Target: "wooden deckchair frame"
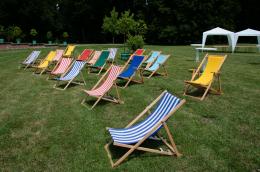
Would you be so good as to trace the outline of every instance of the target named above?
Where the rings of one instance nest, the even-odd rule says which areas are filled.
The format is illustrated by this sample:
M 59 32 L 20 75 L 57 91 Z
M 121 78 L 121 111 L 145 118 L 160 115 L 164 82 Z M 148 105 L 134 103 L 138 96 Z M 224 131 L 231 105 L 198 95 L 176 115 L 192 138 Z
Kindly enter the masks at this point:
M 57 80 L 56 84 L 52 87 L 59 90 L 66 90 L 68 86 L 72 83 L 80 85 L 86 85 L 86 80 L 85 82 L 84 76 L 82 71 L 84 67 L 82 67 L 82 68 L 79 73 L 80 73 L 80 74 L 68 81 L 65 81 Z M 66 72 L 63 73 L 60 77 L 66 76 L 64 75 L 66 74 L 68 70 L 70 70 L 76 61 L 74 61 L 66 71 Z M 73 80 L 77 78 L 79 75 L 80 75 L 83 81 L 84 82 L 74 82 Z M 62 84 L 58 84 L 61 82 L 67 82 L 66 86 L 63 88 L 59 88 L 58 86 Z
M 201 76 L 201 72 L 200 72 L 205 62 L 209 55 L 208 55 L 207 53 L 196 70 L 192 73 L 192 77 L 190 81 L 184 81 L 185 83 L 185 88 L 184 93 L 183 95 L 187 96 L 203 101 L 208 93 L 209 92 L 211 92 L 215 94 L 219 95 L 223 93 L 222 90 L 220 76 L 220 72 L 221 68 L 227 57 L 227 55 L 225 55 L 223 56 L 223 60 L 221 64 L 220 64 L 218 69 L 216 73 L 215 71 L 213 74 L 213 78 L 208 85 L 204 85 L 193 83 L 192 82 L 195 78 L 196 76 L 200 77 Z M 200 88 L 205 90 L 202 96 L 201 97 L 193 96 L 189 94 L 187 94 L 190 90 L 190 86 L 197 87 L 195 88 Z M 218 88 L 212 88 L 214 81 L 216 81 L 218 85 Z M 221 56 L 219 55 L 210 55 L 211 56 Z
M 120 97 L 120 96 L 117 84 L 116 83 L 116 79 L 113 83 L 113 85 L 107 92 L 100 96 L 94 96 L 88 95 L 89 97 L 93 97 L 97 98 L 96 102 L 91 106 L 93 107 L 90 108 L 85 104 L 86 98 L 83 99 L 81 103 L 82 105 L 86 107 L 90 110 L 92 110 L 97 104 L 101 99 L 115 103 L 122 104 L 123 102 Z M 93 90 L 97 88 L 102 83 L 104 82 L 101 82 L 105 80 L 105 76 L 107 76 L 112 66 L 112 64 L 109 68 L 96 84 L 91 90 Z M 113 89 L 113 88 L 114 87 L 116 91 L 116 97 L 111 97 L 113 96 L 107 94 Z M 120 73 L 122 71 L 121 69 Z M 83 91 L 85 91 L 84 89 Z
M 134 72 L 132 76 L 130 78 L 120 77 L 118 78 L 122 79 L 127 80 L 126 84 L 123 87 L 119 86 L 121 88 L 126 88 L 129 84 L 132 81 L 138 83 L 143 83 L 144 81 L 143 76 L 143 72 L 141 67 L 146 57 L 144 56 L 144 57 L 142 61 Z M 131 62 L 131 58 L 129 58 L 127 62 L 125 64 L 122 71 L 123 72 L 127 67 L 130 63 Z M 135 80 L 134 77 L 135 77 L 137 72 L 139 72 L 139 76 L 140 80 Z M 135 55 L 138 56 L 143 56 L 143 55 Z
M 144 136 L 143 138 L 133 145 L 129 144 L 124 144 L 115 142 L 112 140 L 107 144 L 104 146 L 110 161 L 112 167 L 115 167 L 122 163 L 133 151 L 138 150 L 144 151 L 147 152 L 155 153 L 163 155 L 167 155 L 171 156 L 175 155 L 178 157 L 182 155 L 178 150 L 171 133 L 168 126 L 167 126 L 166 122 L 183 104 L 187 101 L 184 99 L 166 116 L 160 121 L 154 125 L 153 129 Z M 161 125 L 162 125 L 165 130 L 168 138 L 170 142 L 169 144 L 166 139 L 162 138 L 162 137 L 159 133 L 158 136 L 159 136 L 158 140 L 160 140 L 170 149 L 166 151 L 165 151 L 161 149 L 153 149 L 145 147 L 141 147 L 140 145 L 147 139 L 157 130 L 158 130 Z M 166 90 L 149 105 L 134 119 L 124 128 L 128 128 L 130 127 L 143 117 L 146 113 L 150 113 L 150 109 L 156 104 L 167 91 Z M 115 162 L 112 160 L 112 156 L 109 147 L 112 143 L 115 146 L 123 147 L 124 148 L 128 148 L 129 150 Z M 109 129 L 107 126 L 107 130 Z
M 102 67 L 96 67 L 94 66 L 99 59 L 102 54 L 103 51 L 109 51 L 107 50 L 102 50 L 102 51 L 99 57 L 93 65 L 89 65 L 88 68 L 88 73 L 90 73 L 93 68 L 98 69 L 99 69 L 99 73 L 98 71 L 97 75 L 101 75 L 100 74 L 106 65 L 108 60 L 108 56 L 105 62 Z
M 147 77 L 147 78 L 151 78 L 154 74 L 158 74 L 164 76 L 168 76 L 168 73 L 166 69 L 166 63 L 170 56 L 171 55 L 166 55 L 166 60 L 161 64 L 159 64 L 159 66 L 156 70 L 152 72 L 148 70 L 145 70 L 148 68 L 145 68 L 143 72 L 149 72 L 152 73 L 148 76 Z M 162 67 L 163 71 L 164 72 L 158 72 Z M 156 61 L 155 59 L 154 63 Z M 153 65 L 149 66 L 150 67 Z

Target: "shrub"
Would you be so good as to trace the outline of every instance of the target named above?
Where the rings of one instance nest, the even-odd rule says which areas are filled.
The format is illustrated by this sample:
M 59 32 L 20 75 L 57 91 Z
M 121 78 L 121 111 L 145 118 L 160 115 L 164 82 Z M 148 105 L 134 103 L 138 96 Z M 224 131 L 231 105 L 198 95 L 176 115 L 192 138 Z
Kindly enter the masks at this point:
M 5 34 L 5 30 L 4 26 L 0 25 L 0 37 L 3 37 Z
M 30 34 L 32 37 L 36 37 L 38 33 L 36 30 L 37 29 L 31 29 L 30 32 Z
M 53 36 L 52 32 L 50 31 L 49 30 L 46 34 L 46 36 L 47 40 L 51 40 Z
M 141 35 L 137 35 L 133 36 L 130 35 L 127 40 L 126 42 L 127 46 L 130 50 L 134 51 L 139 48 L 143 48 L 144 44 L 144 40 L 142 36 Z
M 65 41 L 69 36 L 68 32 L 63 32 L 62 36 L 64 39 Z

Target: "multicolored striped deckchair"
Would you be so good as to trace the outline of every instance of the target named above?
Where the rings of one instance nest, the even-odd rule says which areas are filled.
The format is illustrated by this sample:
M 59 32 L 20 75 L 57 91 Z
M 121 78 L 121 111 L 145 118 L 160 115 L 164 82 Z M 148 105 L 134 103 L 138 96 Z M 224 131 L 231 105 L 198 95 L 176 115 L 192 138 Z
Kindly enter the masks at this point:
M 84 79 L 84 77 L 81 71 L 86 63 L 85 61 L 80 61 L 76 60 L 71 66 L 69 70 L 58 78 L 54 78 L 58 81 L 57 82 L 53 87 L 57 89 L 64 90 L 71 84 L 69 83 L 73 83 L 82 85 L 86 85 L 86 83 Z M 83 84 L 82 82 L 73 82 L 73 81 L 79 74 L 80 72 L 81 74 L 81 76 L 83 80 Z M 66 82 L 67 83 L 65 87 L 62 89 L 58 87 L 60 81 Z
M 120 79 L 124 79 L 128 81 L 126 83 L 124 87 L 125 89 L 131 81 L 133 81 L 139 83 L 143 83 L 143 78 L 142 73 L 140 69 L 141 66 L 145 58 L 145 56 L 142 56 L 134 55 L 132 61 L 131 60 L 131 59 L 129 58 L 124 67 L 124 69 L 129 65 L 127 69 L 122 72 L 118 77 Z M 140 80 L 138 81 L 139 80 L 134 80 L 134 77 L 139 70 L 139 74 Z M 130 62 L 131 61 L 131 64 Z
M 108 63 L 109 62 L 113 63 L 115 59 L 118 49 L 119 48 L 108 48 L 109 52 L 110 51 L 108 59 Z
M 54 58 L 53 59 L 54 62 L 58 62 L 62 57 L 64 52 L 64 50 L 58 50 L 60 49 L 56 50 L 56 54 Z
M 63 56 L 64 57 L 71 57 L 76 46 L 74 45 L 68 45 L 65 50 Z
M 145 68 L 149 68 L 154 61 L 156 60 L 159 55 L 160 55 L 161 51 L 152 51 L 148 56 L 147 60 L 143 62 L 145 63 L 143 64 L 146 64 Z
M 61 75 L 66 72 L 66 71 L 69 67 L 71 64 L 73 60 L 72 58 L 63 58 L 58 62 L 60 63 L 57 63 L 53 70 L 50 72 L 50 74 L 47 79 L 48 79 L 52 76 L 56 76 Z
M 35 70 L 33 74 L 40 74 L 40 75 L 44 72 L 45 72 L 48 67 L 52 61 L 56 54 L 56 52 L 54 51 L 50 51 L 48 55 L 47 55 L 45 59 L 41 60 L 42 61 L 38 64 L 40 65 L 34 66 L 32 67 L 35 67 Z
M 167 76 L 167 71 L 165 67 L 165 64 L 170 55 L 166 55 L 163 54 L 159 55 L 152 65 L 147 68 L 145 68 L 143 72 L 146 72 L 144 71 L 151 73 L 148 77 L 149 78 L 155 74 L 159 74 L 162 75 Z M 157 71 L 161 68 L 163 68 L 164 72 L 162 73 L 160 73 Z
M 87 63 L 89 65 L 94 65 L 96 61 L 97 61 L 100 56 L 102 51 L 95 51 L 93 56 L 92 57 Z
M 104 75 L 103 75 L 94 87 L 90 90 L 82 90 L 88 95 L 97 98 L 97 100 L 93 105 L 91 108 L 92 110 L 101 99 L 109 101 L 116 103 L 121 103 L 120 97 L 117 86 L 115 80 L 116 82 L 117 77 L 120 73 L 122 69 L 122 67 L 113 65 L 111 65 Z M 114 97 L 108 94 L 109 92 L 113 87 L 115 87 L 117 95 L 117 97 Z M 86 106 L 85 104 L 85 100 L 87 99 L 84 99 L 81 104 Z
M 220 70 L 227 56 L 228 55 L 210 55 L 206 54 L 206 55 L 199 66 L 193 74 L 191 80 L 189 81 L 184 81 L 186 86 L 185 87 L 184 95 L 190 96 L 191 97 L 196 98 L 202 101 L 205 97 L 209 91 L 213 93 L 218 95 L 222 94 L 220 78 Z M 189 95 L 186 94 L 193 91 L 189 89 L 190 87 L 191 86 L 192 86 L 199 89 L 200 90 L 205 90 L 202 96 L 200 97 Z M 214 82 L 215 81 L 217 82 L 218 88 L 213 90 L 212 86 Z M 207 61 L 205 68 L 203 72 L 204 73 L 200 73 L 202 70 L 205 61 Z
M 82 53 L 79 55 L 78 60 L 83 61 L 88 61 L 92 54 L 94 50 L 92 49 L 84 49 Z
M 36 60 L 39 56 L 41 52 L 42 51 L 32 51 L 32 52 L 21 64 L 20 69 L 23 65 L 24 66 L 24 70 L 33 65 L 34 65 L 34 64 Z
M 178 151 L 169 128 L 166 123 L 169 118 L 185 103 L 185 100 L 181 100 L 165 90 L 162 94 L 158 97 L 148 106 L 132 121 L 124 128 L 107 128 L 113 140 L 104 146 L 108 154 L 112 167 L 117 166 L 125 160 L 133 151 L 138 150 L 172 156 L 175 155 L 178 157 L 182 155 Z M 114 163 L 112 159 L 111 153 L 109 147 L 113 142 L 113 145 L 129 149 L 127 152 Z M 169 148 L 168 150 L 149 148 L 145 147 L 141 147 L 141 144 L 145 141 L 150 139 L 156 140 L 160 140 Z M 161 128 L 164 128 L 167 134 L 170 143 L 158 133 Z M 147 113 L 149 114 L 147 118 L 140 122 L 138 121 Z M 151 112 L 152 107 L 155 107 L 153 111 Z
M 99 70 L 98 75 L 101 73 L 106 64 L 106 62 L 110 53 L 108 50 L 103 50 L 100 55 L 96 62 L 92 65 L 89 66 L 89 71 L 90 73 L 93 68 L 94 70 L 94 68 Z

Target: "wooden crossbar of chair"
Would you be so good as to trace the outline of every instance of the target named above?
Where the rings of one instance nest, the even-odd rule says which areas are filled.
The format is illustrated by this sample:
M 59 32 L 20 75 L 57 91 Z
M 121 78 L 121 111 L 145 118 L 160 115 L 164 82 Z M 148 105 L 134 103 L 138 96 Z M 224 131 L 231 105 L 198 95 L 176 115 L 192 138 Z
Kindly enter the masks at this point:
M 122 163 L 133 151 L 138 150 L 165 155 L 167 155 L 171 156 L 175 155 L 178 157 L 182 155 L 178 150 L 175 143 L 171 133 L 166 123 L 166 122 L 182 105 L 186 102 L 185 100 L 181 100 L 181 101 L 171 112 L 155 125 L 151 131 L 146 134 L 143 138 L 133 145 L 124 144 L 115 142 L 112 140 L 104 146 L 110 161 L 112 167 L 115 167 Z M 160 140 L 170 149 L 167 151 L 154 149 L 143 147 L 141 147 L 141 144 L 150 137 L 153 133 L 159 129 L 161 125 L 162 125 L 165 130 L 167 134 L 167 136 L 170 141 L 170 143 L 169 143 L 159 135 Z M 115 162 L 112 160 L 112 156 L 108 146 L 112 145 L 122 147 L 130 149 L 129 150 Z M 160 99 L 166 91 L 165 91 L 158 97 L 149 105 L 134 119 L 124 128 L 128 128 L 130 127 L 143 117 Z M 109 129 L 108 126 L 107 129 Z

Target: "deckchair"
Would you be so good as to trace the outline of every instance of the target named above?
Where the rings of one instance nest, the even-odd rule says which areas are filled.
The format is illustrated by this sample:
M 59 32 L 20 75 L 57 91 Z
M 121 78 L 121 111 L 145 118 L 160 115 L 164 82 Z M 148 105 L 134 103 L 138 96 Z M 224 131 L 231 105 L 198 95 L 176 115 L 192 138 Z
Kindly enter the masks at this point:
M 22 62 L 20 67 L 24 66 L 24 70 L 33 65 L 34 65 L 34 64 L 36 60 L 39 56 L 39 53 L 40 55 L 41 51 L 32 51 L 32 53 Z
M 138 49 L 132 54 L 137 55 L 143 55 L 143 54 L 145 51 L 145 49 Z
M 108 59 L 108 63 L 109 62 L 113 63 L 115 59 L 118 49 L 119 48 L 108 48 L 109 52 L 110 51 Z
M 132 59 L 134 55 L 139 55 L 139 56 L 143 55 L 143 54 L 145 51 L 145 49 L 137 49 L 132 55 L 131 53 L 130 59 Z
M 96 102 L 95 102 L 91 108 L 92 110 L 101 99 L 109 101 L 116 103 L 121 103 L 120 97 L 116 83 L 116 81 L 115 83 L 117 77 L 120 73 L 122 69 L 122 67 L 113 65 L 111 65 L 104 75 L 103 75 L 94 87 L 90 90 L 82 90 L 88 95 L 97 98 Z M 109 92 L 113 87 L 115 87 L 117 95 L 117 97 L 114 97 L 108 94 Z M 83 100 L 81 103 L 81 104 L 86 106 L 87 107 L 85 104 L 85 100 L 87 99 L 83 99 Z
M 113 167 L 117 166 L 123 162 L 133 151 L 138 150 L 172 156 L 175 155 L 178 157 L 182 155 L 179 153 L 176 146 L 171 133 L 166 123 L 169 118 L 185 103 L 185 100 L 181 100 L 168 92 L 165 91 L 158 97 L 148 106 L 132 121 L 124 128 L 107 128 L 112 138 L 112 139 L 109 143 L 105 145 L 105 150 L 106 150 L 112 166 Z M 129 149 L 128 151 L 115 162 L 113 162 L 111 153 L 109 148 L 112 143 L 115 146 L 121 147 Z M 168 147 L 168 150 L 163 150 L 162 148 L 158 149 L 151 148 L 142 146 L 143 143 L 150 139 L 157 141 L 161 140 L 160 141 Z M 165 139 L 158 133 L 161 128 L 164 128 L 167 134 L 170 143 Z M 149 114 L 147 118 L 140 122 L 138 122 L 146 113 Z M 153 108 L 151 107 L 157 107 L 151 112 L 149 111 Z M 157 106 L 153 105 L 157 104 Z
M 220 70 L 227 56 L 228 55 L 210 55 L 206 54 L 206 55 L 199 66 L 193 74 L 191 80 L 189 81 L 185 81 L 185 86 L 184 95 L 190 96 L 198 99 L 202 101 L 205 97 L 209 91 L 216 94 L 221 94 L 222 92 L 221 88 L 220 75 Z M 198 97 L 186 94 L 192 90 L 189 90 L 190 86 L 192 86 L 196 88 L 204 90 L 202 97 Z M 201 69 L 203 65 L 206 60 L 207 60 L 207 62 L 204 71 L 200 74 Z M 216 81 L 218 85 L 218 87 L 217 89 L 213 89 L 212 86 L 214 82 L 215 81 Z
M 50 74 L 47 79 L 48 79 L 52 76 L 56 76 L 61 75 L 66 72 L 66 71 L 69 67 L 71 64 L 73 60 L 72 58 L 63 58 L 58 62 L 60 63 L 57 63 L 53 70 L 50 72 Z
M 81 71 L 84 66 L 87 63 L 84 61 L 80 61 L 76 60 L 71 66 L 69 70 L 65 73 L 59 77 L 54 79 L 58 80 L 57 81 L 57 83 L 52 87 L 60 90 L 65 90 L 70 84 L 71 83 L 79 84 L 82 85 L 82 84 L 86 85 L 86 83 L 84 79 L 83 75 Z M 81 74 L 81 78 L 82 76 L 83 83 L 81 82 L 73 82 L 73 81 L 79 74 L 80 72 Z M 65 87 L 63 88 L 59 88 L 59 82 L 62 81 L 67 83 Z
M 124 67 L 124 70 L 128 65 L 128 68 L 121 73 L 118 77 L 119 79 L 123 79 L 127 80 L 127 81 L 123 88 L 126 88 L 131 81 L 133 81 L 139 83 L 143 83 L 143 79 L 142 72 L 140 69 L 141 66 L 145 58 L 145 56 L 141 56 L 135 55 L 134 54 L 132 62 L 130 64 L 131 59 L 129 58 Z M 138 81 L 133 79 L 136 74 L 139 70 L 139 74 L 140 80 Z
M 89 60 L 89 59 L 91 56 L 94 50 L 92 49 L 84 49 L 82 53 L 78 56 L 78 60 L 82 61 L 86 61 Z
M 71 57 L 74 50 L 76 46 L 74 45 L 68 45 L 65 50 L 63 56 L 64 57 Z
M 94 68 L 99 70 L 98 75 L 101 73 L 106 64 L 106 62 L 108 58 L 110 52 L 107 50 L 103 50 L 100 55 L 96 62 L 92 65 L 89 66 L 89 72 Z
M 161 51 L 153 51 L 147 56 L 147 60 L 144 61 L 145 66 L 146 64 L 145 68 L 149 68 L 161 53 Z
M 62 58 L 64 51 L 65 50 L 58 50 L 60 49 L 56 50 L 56 54 L 54 58 L 53 57 L 53 62 L 57 62 Z
M 89 65 L 94 65 L 96 61 L 97 61 L 100 56 L 102 51 L 95 51 L 93 56 L 92 57 L 87 63 Z
M 165 66 L 165 64 L 170 55 L 166 55 L 162 54 L 161 55 L 160 54 L 151 66 L 144 69 L 144 72 L 148 72 L 152 73 L 147 77 L 149 78 L 155 74 L 158 73 L 156 74 L 160 74 L 166 76 L 167 76 L 167 72 Z M 162 73 L 160 73 L 157 71 L 161 68 L 163 68 L 164 72 Z
M 40 75 L 44 72 L 45 72 L 47 68 L 52 61 L 55 56 L 56 52 L 54 51 L 50 51 L 48 55 L 47 55 L 45 59 L 41 60 L 41 62 L 37 65 L 32 67 L 36 67 L 35 68 L 34 74 L 40 74 Z

